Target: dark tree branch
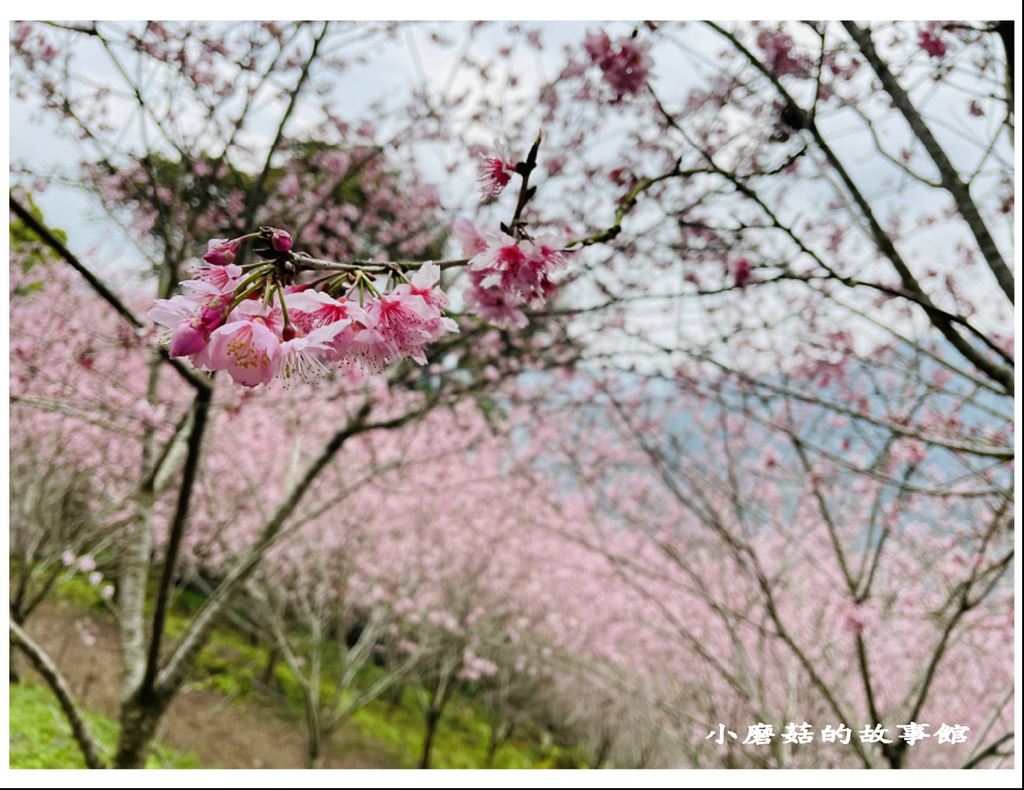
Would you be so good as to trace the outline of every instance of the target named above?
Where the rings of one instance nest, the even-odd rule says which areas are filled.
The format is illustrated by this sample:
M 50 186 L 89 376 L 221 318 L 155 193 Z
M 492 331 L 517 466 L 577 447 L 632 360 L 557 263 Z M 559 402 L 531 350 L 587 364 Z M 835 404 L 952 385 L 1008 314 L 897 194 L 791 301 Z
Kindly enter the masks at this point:
M 160 657 L 160 651 L 171 587 L 173 583 L 176 563 L 185 529 L 200 456 L 203 437 L 213 391 L 208 387 L 196 393 L 193 409 L 192 429 L 189 436 L 187 455 L 181 481 L 176 511 L 170 529 L 163 570 L 155 606 L 151 639 L 145 674 L 141 689 L 142 696 L 152 695 Z
M 905 290 L 919 295 L 919 301 L 933 325 L 963 356 L 994 381 L 998 382 L 1007 394 L 1013 395 L 1015 383 L 1012 370 L 988 358 L 958 332 L 953 325 L 931 302 L 890 238 L 880 224 L 868 201 L 824 137 L 813 118 L 801 109 L 777 76 L 731 33 L 713 22 L 705 23 L 731 43 L 748 61 L 772 83 L 790 111 L 797 116 L 800 126 L 810 132 L 821 151 L 840 178 L 868 225 L 870 236 L 881 253 L 888 259 L 899 276 Z
M 75 255 L 24 207 L 21 203 L 11 196 L 9 201 L 11 210 L 34 232 L 66 262 L 82 276 L 99 296 L 136 329 L 142 329 L 147 326 L 105 285 L 86 267 L 79 261 Z M 167 362 L 191 385 L 198 390 L 210 389 L 210 384 L 178 359 L 171 358 L 166 349 L 162 348 L 158 351 L 162 358 Z
M 999 285 L 1010 302 L 1014 303 L 1014 276 L 1002 256 L 971 196 L 969 185 L 962 182 L 957 172 L 908 95 L 879 56 L 873 44 L 869 30 L 861 27 L 850 21 L 843 21 L 844 26 L 881 81 L 884 88 L 904 117 L 914 134 L 921 142 L 938 169 L 942 186 L 953 197 L 959 211 L 975 238 Z
M 10 622 L 9 629 L 11 642 L 19 647 L 46 682 L 55 695 L 70 725 L 77 744 L 81 751 L 87 767 L 91 769 L 100 769 L 108 767 L 99 755 L 99 744 L 92 735 L 75 700 L 73 692 L 54 662 L 41 646 L 37 643 L 16 623 Z

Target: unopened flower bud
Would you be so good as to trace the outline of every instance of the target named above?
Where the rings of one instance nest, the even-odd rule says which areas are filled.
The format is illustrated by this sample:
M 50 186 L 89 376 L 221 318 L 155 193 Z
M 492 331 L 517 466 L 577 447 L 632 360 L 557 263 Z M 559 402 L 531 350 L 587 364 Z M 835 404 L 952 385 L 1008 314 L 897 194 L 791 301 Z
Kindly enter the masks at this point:
M 213 239 L 208 242 L 208 252 L 204 256 L 203 260 L 212 265 L 216 265 L 225 266 L 233 263 L 237 254 L 242 239 L 227 240 Z
M 286 252 L 292 249 L 292 238 L 288 232 L 280 229 L 273 229 L 271 236 L 271 243 L 275 250 L 279 252 Z
M 283 327 L 282 334 L 283 340 L 287 342 L 295 338 L 296 334 L 296 331 L 292 325 L 290 324 Z

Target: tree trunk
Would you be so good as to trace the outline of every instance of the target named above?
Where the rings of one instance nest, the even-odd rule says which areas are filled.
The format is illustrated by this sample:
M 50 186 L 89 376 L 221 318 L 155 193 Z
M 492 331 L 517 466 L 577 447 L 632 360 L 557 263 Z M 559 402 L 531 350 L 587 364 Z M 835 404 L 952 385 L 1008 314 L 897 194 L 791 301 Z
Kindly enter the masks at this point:
M 494 767 L 494 762 L 497 751 L 499 747 L 499 741 L 495 730 L 492 726 L 491 732 L 491 736 L 486 755 L 484 764 L 484 768 L 490 769 Z
M 276 686 L 274 670 L 280 657 L 280 652 L 276 644 L 271 646 L 261 680 L 267 687 Z
M 602 732 L 601 739 L 598 750 L 594 758 L 591 762 L 589 767 L 594 770 L 603 768 L 607 761 L 612 745 L 612 739 L 607 732 Z
M 323 736 L 317 702 L 307 700 L 306 710 L 307 726 L 307 746 L 306 769 L 323 768 Z
M 489 741 L 484 767 L 489 769 L 493 767 L 496 754 L 501 745 L 510 737 L 512 728 L 508 725 L 508 721 L 504 719 L 496 724 L 492 722 L 490 730 L 490 743 Z
M 438 723 L 441 716 L 441 711 L 431 708 L 426 711 L 426 733 L 424 743 L 422 758 L 419 767 L 421 769 L 428 769 L 431 750 Z
M 9 682 L 12 684 L 18 684 L 20 681 L 20 676 L 17 669 L 16 660 L 18 653 L 18 648 L 12 639 L 9 648 Z M 11 621 L 15 623 L 19 627 L 23 626 L 23 618 L 12 612 L 11 615 Z
M 122 706 L 119 737 L 113 767 L 121 769 L 143 769 L 155 735 L 156 729 L 165 707 L 157 702 L 142 704 L 135 698 Z
M 17 669 L 16 660 L 18 654 L 18 650 L 13 640 L 11 640 L 9 650 L 9 682 L 17 685 L 20 681 L 20 676 Z M 11 606 L 10 613 L 10 620 L 19 627 L 23 627 L 25 618 L 21 610 L 20 603 Z

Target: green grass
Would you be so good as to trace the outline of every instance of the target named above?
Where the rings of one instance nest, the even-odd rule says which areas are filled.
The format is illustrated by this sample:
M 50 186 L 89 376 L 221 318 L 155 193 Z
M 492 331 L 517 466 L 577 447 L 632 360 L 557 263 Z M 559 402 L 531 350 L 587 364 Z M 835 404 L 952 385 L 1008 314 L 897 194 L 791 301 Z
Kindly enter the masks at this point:
M 24 681 L 10 686 L 10 769 L 25 769 L 85 768 L 85 763 L 65 718 L 55 698 L 47 688 Z M 87 710 L 84 715 L 92 733 L 99 741 L 107 758 L 112 754 L 118 731 L 117 723 L 102 714 Z M 189 753 L 178 755 L 172 750 L 159 746 L 147 761 L 147 768 L 170 768 L 183 769 L 200 767 L 196 755 Z
M 353 715 L 350 725 L 362 738 L 375 742 L 388 751 L 403 768 L 418 767 L 422 754 L 426 723 L 412 688 L 406 688 L 399 703 L 394 706 L 382 698 L 375 701 Z M 430 766 L 436 769 L 469 769 L 486 767 L 487 753 L 490 740 L 490 731 L 483 709 L 457 692 L 447 706 L 437 728 L 431 753 Z M 544 750 L 538 740 L 527 738 L 512 738 L 501 745 L 495 755 L 492 767 L 496 769 L 565 768 L 585 767 L 583 755 L 554 746 Z

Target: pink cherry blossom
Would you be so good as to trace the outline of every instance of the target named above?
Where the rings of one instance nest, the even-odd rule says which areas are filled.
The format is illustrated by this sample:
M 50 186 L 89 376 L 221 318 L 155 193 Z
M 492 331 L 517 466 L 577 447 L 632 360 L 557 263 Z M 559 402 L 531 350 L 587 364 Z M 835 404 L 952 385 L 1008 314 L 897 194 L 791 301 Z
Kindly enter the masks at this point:
M 308 383 L 317 383 L 329 370 L 322 360 L 332 349 L 332 345 L 336 336 L 347 329 L 351 321 L 338 321 L 318 328 L 306 335 L 299 336 L 280 344 L 280 358 L 277 375 L 287 387 L 299 379 Z
M 376 320 L 376 328 L 386 338 L 397 353 L 414 358 L 422 364 L 426 363 L 422 348 L 431 340 L 432 333 L 428 325 L 439 318 L 439 311 L 430 307 L 421 296 L 410 293 L 402 294 L 395 292 L 390 294 L 382 294 L 379 299 L 373 301 L 368 311 Z
M 485 251 L 488 245 L 484 234 L 468 219 L 460 217 L 452 222 L 452 230 L 461 243 L 463 250 L 463 255 L 467 257 L 473 257 Z
M 487 235 L 488 248 L 473 258 L 469 265 L 470 274 L 480 274 L 479 278 L 471 276 L 471 290 L 476 292 L 472 300 L 474 304 L 496 307 L 502 302 L 514 303 L 519 302 L 539 306 L 549 298 L 555 287 L 549 276 L 551 271 L 565 264 L 564 243 L 560 237 L 554 234 L 544 234 L 533 241 L 526 240 L 518 242 L 506 233 Z M 506 299 L 484 298 L 480 290 L 497 289 L 507 295 Z M 514 317 L 508 313 L 507 318 Z
M 601 31 L 591 35 L 584 41 L 584 46 L 592 61 L 598 64 L 602 71 L 604 80 L 615 92 L 617 101 L 627 94 L 636 94 L 642 91 L 650 74 L 653 60 L 648 53 L 651 45 L 649 41 L 640 41 L 631 37 L 620 37 L 613 46 L 605 33 Z
M 324 354 L 331 361 L 343 361 L 349 352 L 356 334 L 364 329 L 375 325 L 375 320 L 363 308 L 344 298 L 334 298 L 323 292 L 308 290 L 287 295 L 286 302 L 292 324 L 302 335 L 308 335 L 321 328 L 329 326 L 334 327 L 329 345 Z
M 200 352 L 205 348 L 212 331 L 222 324 L 234 298 L 207 279 L 183 282 L 182 286 L 204 294 L 200 296 L 175 296 L 168 300 L 159 300 L 147 314 L 150 319 L 170 330 L 169 339 L 165 332 L 160 339 L 170 343 L 168 352 L 172 357 L 191 356 Z M 221 287 L 232 288 L 235 281 L 231 279 L 212 278 L 222 283 Z
M 593 62 L 599 62 L 609 56 L 611 48 L 611 42 L 608 36 L 602 29 L 596 33 L 590 34 L 585 40 L 583 46 Z
M 439 286 L 441 269 L 435 262 L 425 262 L 410 279 L 409 283 L 400 284 L 392 291 L 395 296 L 412 296 L 421 298 L 430 312 L 424 318 L 422 327 L 427 336 L 427 342 L 433 343 L 448 332 L 458 332 L 458 325 L 453 319 L 443 316 L 443 311 L 449 306 L 449 300 Z M 423 364 L 425 360 L 421 353 L 412 357 Z
M 242 278 L 243 269 L 235 264 L 226 264 L 214 266 L 201 266 L 193 270 L 193 279 L 182 283 L 183 287 L 197 281 L 207 283 L 215 288 L 218 292 L 223 293 L 233 291 Z
M 370 373 L 378 374 L 383 372 L 386 367 L 397 358 L 398 352 L 392 341 L 381 332 L 374 325 L 362 328 L 354 333 L 349 349 L 349 357 L 360 365 L 362 369 Z
M 741 289 L 745 289 L 746 285 L 753 281 L 751 266 L 748 260 L 744 258 L 739 258 L 732 265 L 732 274 L 735 286 Z
M 174 330 L 168 350 L 169 356 L 174 357 L 191 356 L 200 352 L 206 347 L 208 340 L 207 332 L 201 320 L 196 316 L 180 323 Z
M 937 35 L 933 35 L 930 31 L 923 30 L 918 33 L 919 41 L 919 47 L 931 57 L 936 58 L 941 58 L 945 55 L 947 48 Z
M 493 325 L 502 328 L 523 328 L 529 323 L 525 315 L 519 308 L 521 301 L 516 296 L 497 287 L 485 287 L 481 284 L 486 274 L 481 272 L 469 271 L 470 286 L 464 292 L 464 300 L 468 310 Z
M 494 197 L 500 194 L 508 184 L 515 173 L 516 163 L 508 153 L 505 145 L 498 140 L 494 140 L 497 151 L 497 156 L 484 158 L 478 166 L 479 175 L 478 179 L 481 191 L 486 197 Z
M 785 33 L 762 30 L 757 36 L 757 44 L 765 53 L 768 67 L 777 75 L 781 76 L 799 72 L 802 68 L 802 64 L 790 54 L 794 44 L 792 37 Z
M 212 332 L 209 344 L 204 351 L 203 361 L 213 370 L 224 370 L 238 383 L 247 387 L 253 387 L 270 382 L 276 375 L 280 361 L 281 344 L 277 335 L 269 329 L 265 319 L 260 316 L 232 321 Z

